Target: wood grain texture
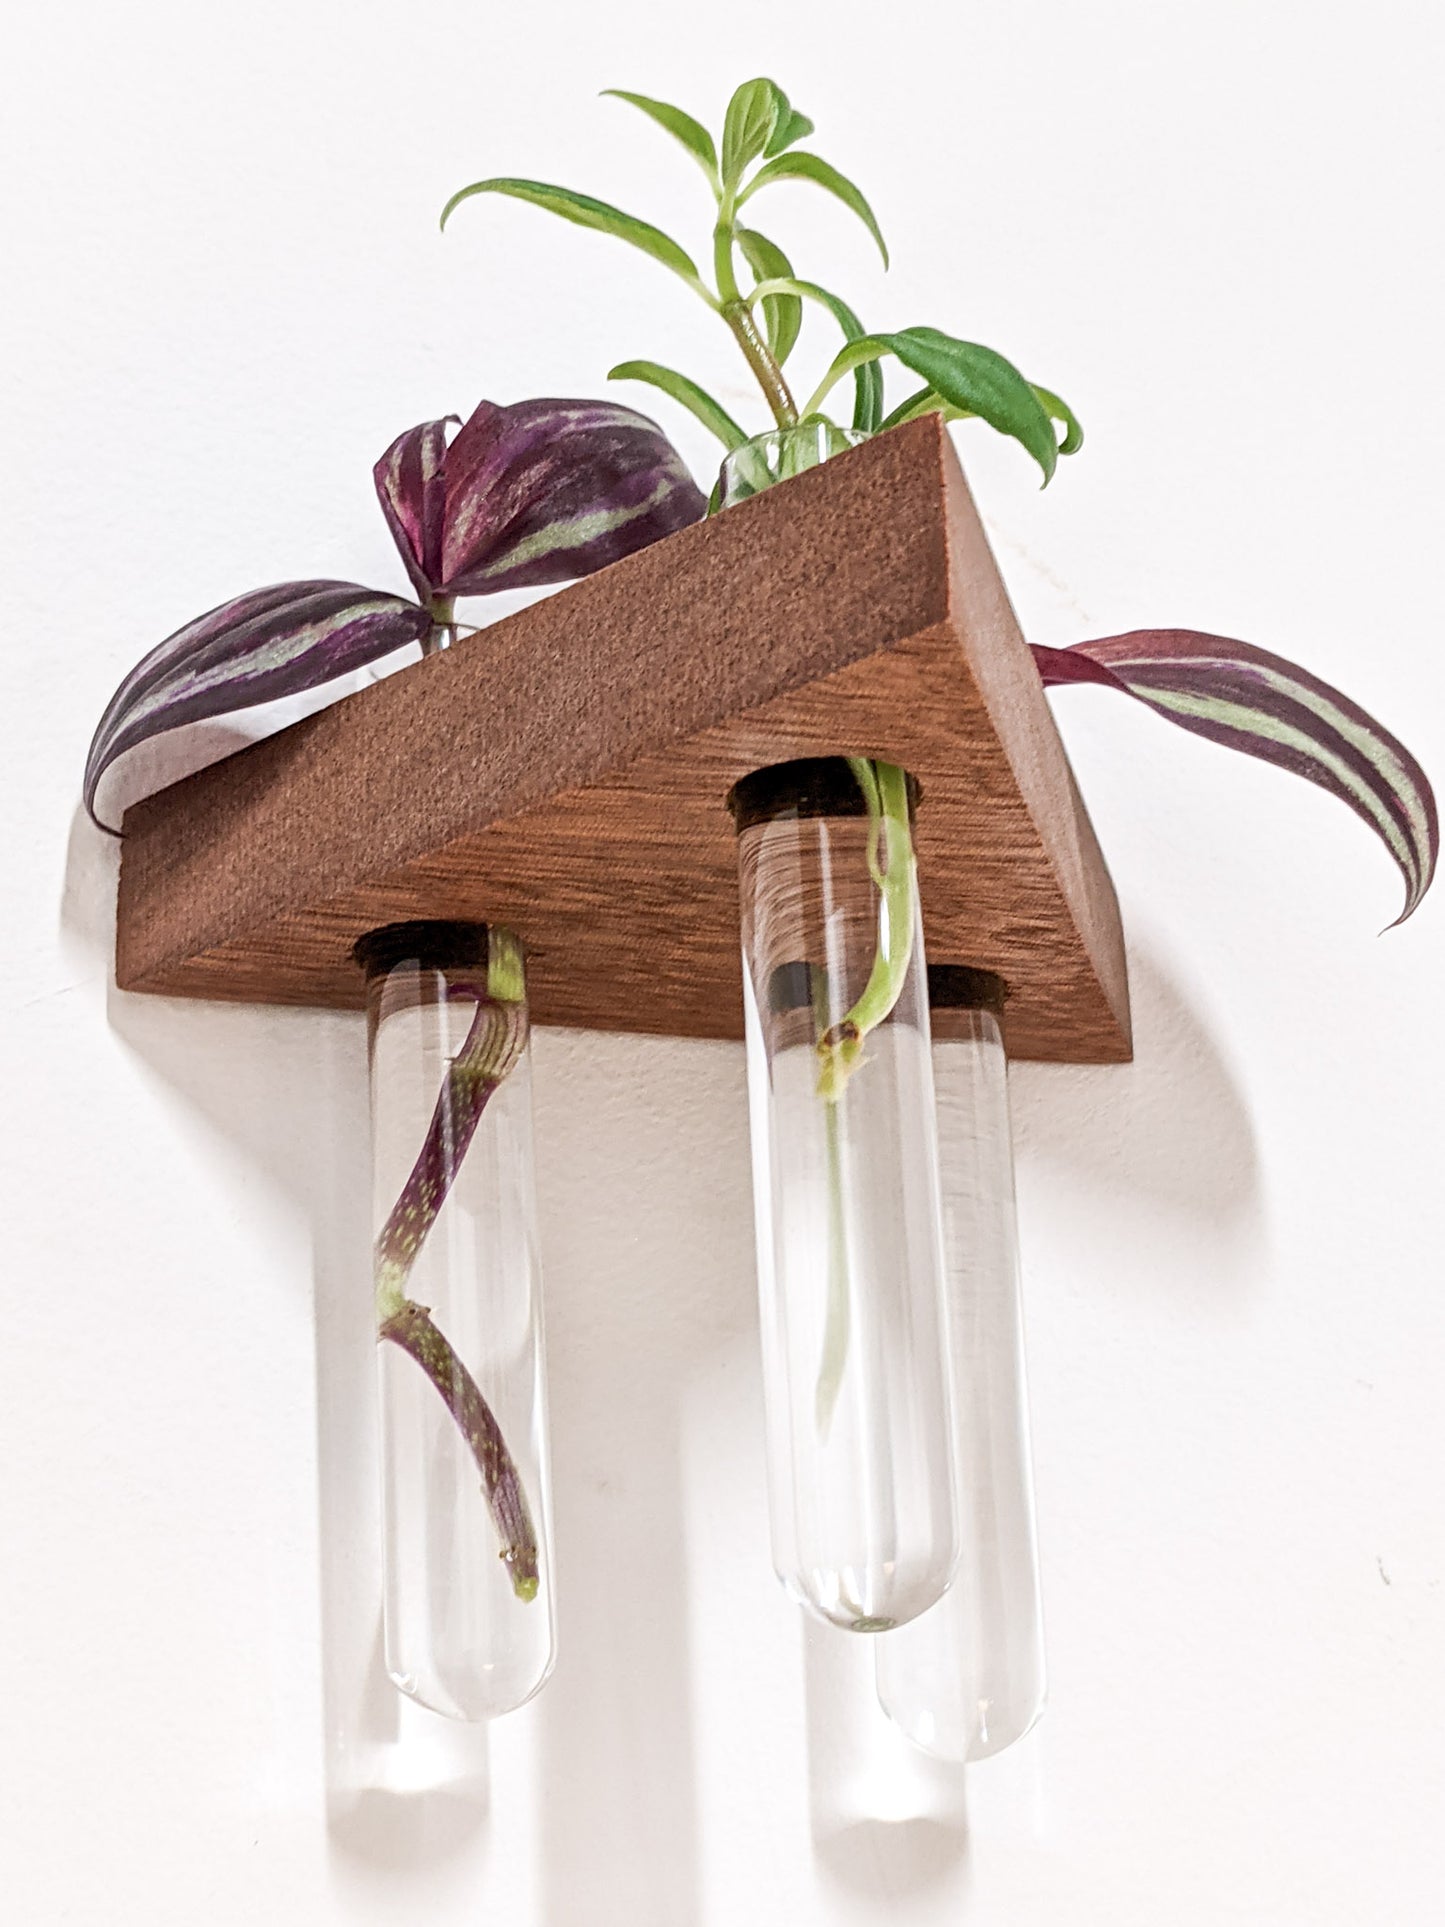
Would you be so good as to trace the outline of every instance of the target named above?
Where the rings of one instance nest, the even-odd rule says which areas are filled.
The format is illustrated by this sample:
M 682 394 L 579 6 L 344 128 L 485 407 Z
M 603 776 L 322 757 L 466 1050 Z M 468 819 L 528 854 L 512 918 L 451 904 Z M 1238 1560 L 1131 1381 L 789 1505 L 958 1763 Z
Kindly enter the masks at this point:
M 116 977 L 123 989 L 243 1001 L 358 1007 L 363 989 L 349 949 L 362 932 L 416 915 L 506 921 L 525 939 L 535 1022 L 649 1033 L 733 1038 L 741 1034 L 736 860 L 725 792 L 752 768 L 806 754 L 869 754 L 904 764 L 924 786 L 916 826 L 929 958 L 994 968 L 1011 986 L 1005 1029 L 1014 1055 L 1063 1061 L 1123 1061 L 1130 1051 L 1123 939 L 1108 873 L 949 439 L 936 417 L 924 417 L 644 551 L 134 806 L 125 816 Z

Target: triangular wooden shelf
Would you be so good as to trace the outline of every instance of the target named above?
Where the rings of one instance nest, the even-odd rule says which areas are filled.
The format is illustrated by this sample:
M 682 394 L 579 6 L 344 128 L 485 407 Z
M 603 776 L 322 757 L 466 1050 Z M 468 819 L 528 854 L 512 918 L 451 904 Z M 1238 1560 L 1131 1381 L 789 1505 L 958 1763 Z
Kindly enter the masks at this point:
M 1015 1056 L 1079 1062 L 1123 1061 L 1130 1053 L 1123 938 L 1108 873 L 951 444 L 936 416 L 892 431 L 715 519 L 684 531 L 136 805 L 125 816 L 116 973 L 121 988 L 197 998 L 357 1007 L 363 986 L 349 953 L 359 934 L 386 921 L 423 916 L 505 921 L 526 941 L 535 1022 L 648 1033 L 737 1038 L 742 1016 L 734 835 L 723 797 L 747 770 L 804 754 L 871 754 L 903 764 L 922 782 L 917 834 L 929 958 L 992 967 L 1008 980 L 1007 1039 Z

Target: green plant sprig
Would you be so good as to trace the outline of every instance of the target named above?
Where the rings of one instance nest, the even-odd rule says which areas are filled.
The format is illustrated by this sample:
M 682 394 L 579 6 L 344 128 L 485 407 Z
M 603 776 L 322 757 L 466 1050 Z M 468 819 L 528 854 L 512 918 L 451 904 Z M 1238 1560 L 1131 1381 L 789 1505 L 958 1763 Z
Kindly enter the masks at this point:
M 867 1036 L 890 1016 L 903 990 L 912 956 L 914 925 L 913 898 L 916 858 L 913 848 L 906 774 L 899 766 L 887 762 L 848 757 L 849 767 L 862 789 L 868 812 L 868 865 L 879 903 L 879 937 L 871 972 L 859 997 L 842 1019 L 823 1033 L 816 1048 L 820 1062 L 818 1093 L 834 1103 L 862 1061 Z
M 1061 454 L 1074 453 L 1083 442 L 1078 420 L 1058 396 L 1028 380 L 998 352 L 926 326 L 885 333 L 867 332 L 848 302 L 796 272 L 785 251 L 742 216 L 757 196 L 778 183 L 807 181 L 834 196 L 864 223 L 888 267 L 888 250 L 878 221 L 862 190 L 823 157 L 796 145 L 815 129 L 772 80 L 760 76 L 738 87 L 728 104 L 719 143 L 698 120 L 672 104 L 618 88 L 605 92 L 632 105 L 671 135 L 703 170 L 716 207 L 711 239 L 711 282 L 683 246 L 657 227 L 592 196 L 555 185 L 512 177 L 479 180 L 453 194 L 441 214 L 443 228 L 461 203 L 484 193 L 511 196 L 579 225 L 625 241 L 674 273 L 730 329 L 779 429 L 815 419 L 840 427 L 824 410 L 836 385 L 853 375 L 852 430 L 865 436 L 932 411 L 951 419 L 978 418 L 1017 440 L 1039 464 L 1047 484 Z M 644 381 L 684 407 L 732 452 L 750 440 L 748 430 L 692 377 L 648 359 L 629 359 L 611 369 L 609 379 Z M 800 406 L 785 370 L 800 336 L 805 302 L 821 306 L 842 333 L 844 343 L 810 396 Z M 895 360 L 925 383 L 885 416 L 883 360 Z

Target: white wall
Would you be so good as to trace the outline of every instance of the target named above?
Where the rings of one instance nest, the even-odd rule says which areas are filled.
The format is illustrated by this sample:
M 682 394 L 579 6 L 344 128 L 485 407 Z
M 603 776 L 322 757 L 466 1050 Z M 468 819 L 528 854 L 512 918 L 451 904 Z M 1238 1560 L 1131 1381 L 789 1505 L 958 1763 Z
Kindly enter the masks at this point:
M 1016 1085 L 1053 1697 L 1036 1737 L 963 1781 L 895 1753 L 831 1647 L 807 1641 L 766 1568 L 740 1051 L 547 1034 L 538 1047 L 564 1647 L 549 1691 L 485 1740 L 403 1717 L 377 1674 L 360 1022 L 117 996 L 110 979 L 115 854 L 74 808 L 88 731 L 121 672 L 165 631 L 232 592 L 307 573 L 401 586 L 369 485 L 370 461 L 402 426 L 489 397 L 596 392 L 624 354 L 683 363 L 745 405 L 726 339 L 648 262 L 519 207 L 474 205 L 439 239 L 438 205 L 463 180 L 506 170 L 577 182 L 701 239 L 701 182 L 600 86 L 650 89 L 718 118 L 729 82 L 765 65 L 820 122 L 820 148 L 865 182 L 896 251 L 886 283 L 849 216 L 803 188 L 778 201 L 777 234 L 883 325 L 930 321 L 995 344 L 1075 400 L 1091 441 L 1044 496 L 1023 457 L 979 430 L 960 442 L 1028 629 L 1050 643 L 1161 621 L 1223 630 L 1296 654 L 1379 712 L 1445 778 L 1445 683 L 1439 634 L 1440 12 L 1430 4 L 937 0 L 886 17 L 852 0 L 724 13 L 658 5 L 131 1 L 27 10 L 9 25 L 1 181 L 6 202 L 3 1080 L 8 1273 L 0 1390 L 4 1711 L 0 1726 L 0 1906 L 15 1923 L 514 1922 L 519 1927 L 716 1927 L 737 1922 L 1120 1926 L 1426 1921 L 1439 1909 L 1445 1696 L 1441 898 L 1384 938 L 1398 889 L 1384 854 L 1338 804 L 1093 692 L 1064 692 L 1057 708 L 1116 878 L 1132 944 L 1139 1059 L 1129 1070 L 1022 1069 Z M 701 469 L 704 440 L 668 417 Z

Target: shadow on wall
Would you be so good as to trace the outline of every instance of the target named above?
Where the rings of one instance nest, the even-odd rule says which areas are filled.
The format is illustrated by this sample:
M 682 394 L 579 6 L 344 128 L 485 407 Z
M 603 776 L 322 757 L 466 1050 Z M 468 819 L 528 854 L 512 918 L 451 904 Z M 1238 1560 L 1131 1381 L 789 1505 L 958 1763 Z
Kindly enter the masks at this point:
M 633 1927 L 693 1927 L 704 1918 L 688 1621 L 681 1415 L 690 1381 L 749 1339 L 755 1321 L 744 1071 L 738 1046 L 553 1032 L 537 1037 L 536 1091 L 559 1578 L 559 1662 L 551 1685 L 525 1713 L 542 1831 L 538 1855 L 548 1927 L 626 1920 Z M 461 1850 L 484 1828 L 489 1802 L 487 1731 L 444 1723 L 400 1700 L 381 1669 L 367 1169 L 368 1139 L 364 1022 L 356 1015 L 211 1006 L 110 992 L 110 1022 L 136 1056 L 303 1213 L 312 1230 L 326 1782 L 332 1851 L 356 1866 L 418 1872 Z M 1014 1083 L 1021 1149 L 1080 1196 L 1131 1235 L 1121 1196 L 1188 1223 L 1214 1276 L 1227 1285 L 1261 1214 L 1250 1120 L 1224 1062 L 1174 982 L 1148 955 L 1131 958 L 1139 1056 L 1127 1070 L 1020 1066 Z M 937 1766 L 898 1743 L 876 1706 L 863 1642 L 809 1624 L 804 1639 L 813 1849 L 831 1879 L 856 1894 L 889 1898 L 966 1878 L 967 1829 L 961 1770 Z M 114 853 L 77 817 L 61 914 L 67 943 L 107 977 L 113 948 Z
M 1136 1059 L 1128 1067 L 1019 1064 L 1010 1069 L 1010 1096 L 1022 1179 L 1038 1168 L 1051 1200 L 1087 1213 L 1088 1223 L 1072 1236 L 1095 1276 L 1109 1268 L 1120 1277 L 1138 1271 L 1138 1245 L 1151 1220 L 1167 1222 L 1170 1250 L 1169 1289 L 1228 1295 L 1243 1290 L 1265 1230 L 1256 1141 L 1248 1109 L 1220 1048 L 1164 965 L 1149 952 L 1130 946 L 1129 965 Z M 1124 1246 L 1127 1262 L 1111 1267 L 1111 1244 Z
M 536 1093 L 559 1580 L 559 1660 L 546 1692 L 515 1720 L 532 1729 L 545 1919 L 561 1927 L 583 1920 L 689 1927 L 703 1918 L 687 1617 L 680 1412 L 690 1378 L 755 1322 L 744 1077 L 740 1050 L 727 1046 L 543 1032 L 536 1041 Z M 420 1874 L 468 1846 L 484 1827 L 489 1807 L 488 1733 L 428 1716 L 395 1693 L 381 1666 L 364 1020 L 352 1014 L 226 1006 L 128 995 L 110 989 L 109 1022 L 134 1055 L 301 1214 L 312 1231 L 325 1768 L 332 1852 L 359 1867 Z M 88 969 L 109 976 L 113 951 L 114 848 L 76 817 L 61 921 Z
M 950 1900 L 959 1901 L 968 1843 L 965 1768 L 934 1760 L 911 1745 L 889 1722 L 877 1699 L 872 1641 L 805 1617 L 803 1639 L 812 1837 L 818 1860 L 836 1882 L 861 1895 L 894 1899 L 922 1892 L 951 1877 Z
M 475 1836 L 487 1814 L 489 1794 L 487 1730 L 436 1719 L 396 1694 L 381 1659 L 379 1514 L 370 1269 L 369 1133 L 364 1020 L 356 1014 L 222 1005 L 122 994 L 111 983 L 107 1004 L 112 1028 L 142 1063 L 184 1100 L 207 1130 L 225 1140 L 276 1192 L 291 1199 L 311 1231 L 316 1391 L 319 1580 L 325 1773 L 329 1825 L 334 1851 L 363 1865 L 396 1869 L 432 1866 Z M 112 978 L 116 847 L 76 812 L 60 916 L 68 948 L 100 976 Z
M 690 1383 L 755 1323 L 745 1087 L 740 1050 L 722 1043 L 648 1041 L 586 1033 L 550 1032 L 538 1038 L 536 1091 L 553 1426 L 560 1663 L 537 1708 L 543 1739 L 542 1874 L 548 1927 L 587 1922 L 693 1927 L 703 1918 L 689 1620 L 682 1416 Z
M 393 1689 L 382 1666 L 368 1167 L 369 1152 L 364 1020 L 355 1015 L 314 1011 L 229 1008 L 111 992 L 110 1019 L 115 1032 L 272 1186 L 292 1199 L 311 1230 L 317 1444 L 319 1582 L 328 1821 L 336 1850 L 375 1866 L 424 1865 L 463 1845 L 485 1819 L 488 1802 L 486 1729 L 441 1721 L 404 1701 Z

